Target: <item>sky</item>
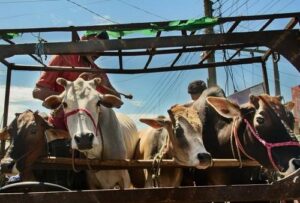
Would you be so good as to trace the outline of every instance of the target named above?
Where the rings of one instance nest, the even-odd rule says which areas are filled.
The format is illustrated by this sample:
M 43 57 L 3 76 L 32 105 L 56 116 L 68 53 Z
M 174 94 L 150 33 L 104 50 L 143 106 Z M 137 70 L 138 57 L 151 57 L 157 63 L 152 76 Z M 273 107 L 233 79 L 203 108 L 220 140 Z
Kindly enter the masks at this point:
M 117 23 L 155 22 L 160 21 L 199 18 L 204 16 L 203 0 L 80 0 L 0 0 L 0 29 L 15 28 L 48 27 L 99 25 Z M 192 70 L 172 72 L 127 75 L 109 74 L 110 81 L 120 92 L 130 93 L 134 96 L 133 100 L 124 100 L 124 104 L 118 111 L 126 114 L 135 120 L 139 127 L 145 127 L 137 122 L 139 117 L 153 117 L 159 115 L 167 115 L 167 110 L 176 103 L 184 103 L 190 100 L 187 90 L 188 83 L 198 79 L 207 81 L 207 69 L 200 70 Z M 213 0 L 214 16 L 236 16 L 294 12 L 299 12 L 300 0 Z M 41 102 L 32 98 L 32 90 L 41 72 L 21 71 L 13 71 L 9 110 L 9 122 L 13 119 L 15 113 L 22 112 L 27 109 L 38 110 L 42 112 L 49 112 L 41 106 Z M 252 64 L 232 67 L 233 77 L 227 80 L 223 66 L 217 69 L 217 84 L 225 89 L 227 95 L 233 94 L 234 88 L 239 91 L 263 82 L 260 64 Z M 300 74 L 288 61 L 281 57 L 279 64 L 281 91 L 285 101 L 291 100 L 291 87 L 295 86 L 300 84 Z M 70 40 L 70 36 L 62 33 L 47 34 L 43 33 L 29 33 L 13 40 L 18 43 L 36 43 L 39 36 L 53 42 Z M 0 123 L 2 124 L 3 116 L 4 94 L 6 79 L 6 66 L 0 63 Z M 142 68 L 148 58 L 142 56 L 124 57 L 124 67 Z M 149 67 L 169 66 L 176 55 L 155 56 Z M 101 67 L 118 67 L 118 61 L 116 57 L 101 57 L 95 62 Z M 200 53 L 183 54 L 177 65 L 195 63 L 200 60 Z M 37 63 L 27 56 L 15 56 L 6 59 L 11 63 L 33 65 Z M 240 25 L 237 30 L 245 32 L 257 29 L 264 22 L 248 22 Z M 267 65 L 271 95 L 275 94 L 272 62 L 269 58 Z M 271 24 L 270 29 L 282 29 L 287 22 L 283 20 Z M 216 60 L 223 60 L 223 52 L 216 52 Z M 42 57 L 46 64 L 51 56 Z M 241 56 L 250 57 L 249 53 L 243 52 Z M 219 33 L 219 27 L 215 26 L 215 31 Z M 163 36 L 169 35 L 174 33 L 163 33 Z M 1 39 L 0 44 L 5 44 Z

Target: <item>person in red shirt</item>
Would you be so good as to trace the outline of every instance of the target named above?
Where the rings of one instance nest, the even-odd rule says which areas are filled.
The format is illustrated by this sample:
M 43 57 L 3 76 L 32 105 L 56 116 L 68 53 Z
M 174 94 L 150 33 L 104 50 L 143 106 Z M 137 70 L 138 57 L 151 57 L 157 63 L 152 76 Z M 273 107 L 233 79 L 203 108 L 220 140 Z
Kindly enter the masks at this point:
M 43 71 L 40 77 L 36 83 L 36 85 L 33 91 L 33 98 L 39 99 L 43 101 L 49 96 L 54 95 L 58 95 L 65 90 L 63 87 L 56 83 L 56 79 L 59 77 L 72 81 L 76 80 L 81 73 L 79 72 L 57 71 Z M 97 69 L 101 69 L 93 62 L 100 56 L 98 55 L 91 56 L 69 55 L 56 55 L 52 57 L 49 63 L 49 66 L 61 66 L 84 67 L 89 67 Z M 57 128 L 67 130 L 64 121 L 64 114 L 62 109 L 52 112 L 47 120 Z M 90 79 L 97 77 L 100 77 L 102 80 L 102 84 L 109 88 L 109 89 L 113 91 L 108 92 L 111 94 L 113 92 L 116 96 L 120 97 L 119 93 L 115 89 L 111 84 L 108 77 L 107 77 L 106 73 L 102 72 L 100 73 L 90 73 L 88 77 Z M 93 32 L 89 32 L 88 35 L 84 35 L 80 40 L 96 40 L 109 39 L 107 32 L 104 31 L 100 32 L 95 31 Z M 97 90 L 101 93 L 108 93 L 106 88 L 99 87 Z

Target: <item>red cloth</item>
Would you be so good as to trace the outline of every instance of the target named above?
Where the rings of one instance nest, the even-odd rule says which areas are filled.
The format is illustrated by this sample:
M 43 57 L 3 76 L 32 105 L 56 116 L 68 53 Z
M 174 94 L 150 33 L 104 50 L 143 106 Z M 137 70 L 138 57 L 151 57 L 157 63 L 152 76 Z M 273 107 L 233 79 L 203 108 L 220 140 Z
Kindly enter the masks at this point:
M 76 80 L 81 73 L 79 72 L 72 72 L 62 71 L 58 72 L 54 71 L 49 71 L 47 72 L 43 71 L 39 79 L 36 84 L 37 86 L 46 87 L 50 89 L 59 93 L 63 92 L 64 88 L 60 85 L 56 83 L 56 79 L 59 77 L 72 81 Z M 49 63 L 50 66 L 62 66 L 83 67 L 90 67 L 100 69 L 95 64 L 91 64 L 83 59 L 83 58 L 77 55 L 67 55 L 63 56 L 57 55 L 53 57 Z M 104 84 L 109 84 L 109 80 L 105 72 L 98 76 L 104 81 Z M 107 93 L 103 88 L 99 87 L 96 89 L 101 93 Z
M 36 84 L 37 86 L 44 87 L 48 88 L 59 93 L 63 92 L 64 88 L 60 85 L 56 83 L 56 79 L 59 77 L 72 81 L 76 80 L 81 73 L 79 72 L 72 72 L 62 71 L 58 72 L 54 71 L 43 71 L 39 79 Z M 84 58 L 77 55 L 64 55 L 66 56 L 55 55 L 51 60 L 49 63 L 50 66 L 62 66 L 83 67 L 87 67 L 98 68 L 95 64 L 91 64 L 86 60 L 84 60 Z M 64 122 L 64 115 L 63 111 L 59 111 L 55 116 L 50 115 L 48 121 L 53 124 L 56 128 L 61 129 L 67 130 L 67 129 Z M 110 84 L 107 76 L 104 72 L 98 75 L 104 82 L 104 84 Z M 101 93 L 106 93 L 104 89 L 102 87 L 98 87 L 97 90 Z

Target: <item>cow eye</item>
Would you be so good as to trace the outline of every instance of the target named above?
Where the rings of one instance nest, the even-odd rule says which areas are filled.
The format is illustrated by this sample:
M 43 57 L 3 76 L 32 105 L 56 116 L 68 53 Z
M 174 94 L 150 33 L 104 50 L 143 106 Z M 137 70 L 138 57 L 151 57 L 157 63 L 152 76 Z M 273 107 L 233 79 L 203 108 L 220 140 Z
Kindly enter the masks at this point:
M 31 134 L 36 134 L 37 133 L 37 129 L 36 128 L 32 128 L 34 129 L 31 129 Z
M 62 102 L 63 107 L 66 108 L 68 107 L 66 106 L 68 106 L 66 102 Z
M 182 127 L 178 124 L 179 125 L 176 125 L 175 129 L 175 133 L 176 137 L 182 137 L 184 133 L 184 131 Z
M 96 105 L 97 106 L 99 107 L 101 104 L 101 100 L 99 100 Z
M 256 120 L 259 124 L 263 124 L 264 122 L 264 118 L 262 117 L 257 117 Z

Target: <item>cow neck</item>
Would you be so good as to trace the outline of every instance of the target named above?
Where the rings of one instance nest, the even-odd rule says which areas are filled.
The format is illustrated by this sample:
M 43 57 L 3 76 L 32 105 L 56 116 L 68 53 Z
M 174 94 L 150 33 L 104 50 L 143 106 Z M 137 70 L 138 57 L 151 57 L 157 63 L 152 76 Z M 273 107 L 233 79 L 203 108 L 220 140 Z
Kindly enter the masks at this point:
M 273 157 L 272 152 L 272 148 L 279 147 L 293 146 L 300 147 L 300 143 L 295 141 L 290 141 L 274 143 L 267 142 L 267 141 L 263 139 L 255 129 L 246 118 L 235 117 L 233 120 L 232 131 L 233 131 L 233 135 L 235 139 L 235 143 L 238 151 L 240 150 L 245 156 L 252 160 L 256 160 L 246 152 L 240 140 L 238 133 L 238 128 L 241 128 L 242 123 L 244 124 L 245 128 L 244 133 L 242 134 L 246 133 L 254 138 L 260 143 L 261 143 L 266 150 L 267 150 L 268 158 L 270 162 L 275 170 L 280 171 L 280 167 L 278 167 Z M 242 119 L 240 124 L 239 125 L 237 124 L 239 119 Z M 241 161 L 241 157 L 239 156 L 240 161 Z
M 245 128 L 242 130 L 243 134 L 242 132 L 243 136 L 246 132 L 247 134 L 245 126 L 243 126 L 239 117 L 234 117 L 232 123 L 232 127 L 230 139 L 232 153 L 234 158 L 236 158 L 235 155 L 235 153 L 233 145 L 233 138 L 234 138 L 236 149 L 238 157 L 238 159 L 240 163 L 240 167 L 242 167 L 242 162 L 241 151 L 248 159 L 252 160 L 256 160 L 254 158 L 247 153 L 242 144 L 239 137 L 238 133 L 238 129 Z

